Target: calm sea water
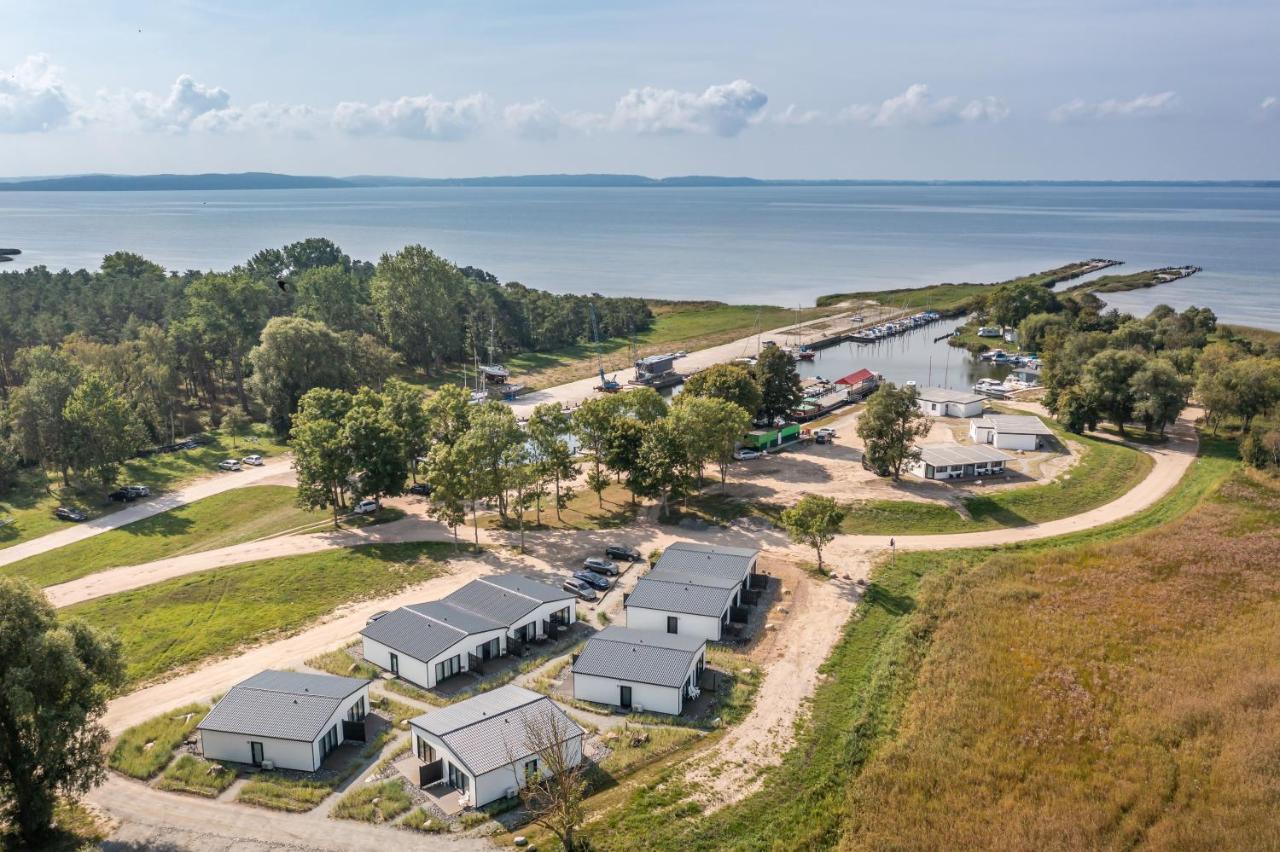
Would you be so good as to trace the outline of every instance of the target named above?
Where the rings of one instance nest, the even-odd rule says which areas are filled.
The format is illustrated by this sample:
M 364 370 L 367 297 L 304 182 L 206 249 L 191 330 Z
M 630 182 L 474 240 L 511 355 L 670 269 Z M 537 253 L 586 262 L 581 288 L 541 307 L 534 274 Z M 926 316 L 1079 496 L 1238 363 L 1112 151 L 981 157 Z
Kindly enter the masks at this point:
M 0 245 L 22 248 L 19 266 L 96 267 L 104 254 L 120 249 L 134 250 L 171 269 L 222 269 L 248 258 L 254 251 L 311 236 L 329 236 L 355 257 L 371 259 L 409 243 L 423 243 L 458 263 L 482 266 L 501 278 L 555 291 L 639 295 L 674 299 L 707 298 L 739 303 L 810 304 L 822 293 L 893 288 L 947 281 L 993 281 L 1087 257 L 1102 256 L 1126 261 L 1128 270 L 1160 265 L 1199 264 L 1205 272 L 1177 284 L 1109 297 L 1120 308 L 1141 313 L 1157 303 L 1210 305 L 1224 320 L 1280 329 L 1280 189 L 1201 187 L 893 187 L 588 189 L 416 188 L 198 192 L 0 193 Z

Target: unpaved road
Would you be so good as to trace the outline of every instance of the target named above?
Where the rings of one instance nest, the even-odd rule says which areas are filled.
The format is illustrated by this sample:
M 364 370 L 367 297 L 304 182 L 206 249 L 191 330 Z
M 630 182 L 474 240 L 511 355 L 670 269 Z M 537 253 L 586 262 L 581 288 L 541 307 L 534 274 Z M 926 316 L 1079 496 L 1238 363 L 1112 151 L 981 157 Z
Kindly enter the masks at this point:
M 210 496 L 284 475 L 292 476 L 292 460 L 288 456 L 270 460 L 260 467 L 249 467 L 239 472 L 219 472 L 178 489 L 150 498 L 108 515 L 77 524 L 70 524 L 65 528 L 0 550 L 0 567 L 43 552 L 77 542 Z

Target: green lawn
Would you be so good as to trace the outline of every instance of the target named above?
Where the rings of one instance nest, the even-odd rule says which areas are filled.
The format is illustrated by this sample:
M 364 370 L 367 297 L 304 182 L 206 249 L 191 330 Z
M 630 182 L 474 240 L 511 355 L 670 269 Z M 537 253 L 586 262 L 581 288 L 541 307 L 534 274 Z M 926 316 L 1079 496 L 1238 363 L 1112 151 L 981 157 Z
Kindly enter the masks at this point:
M 236 797 L 237 801 L 269 809 L 298 813 L 312 810 L 329 796 L 343 779 L 318 780 L 262 771 L 241 788 Z
M 737 850 L 779 848 L 832 848 L 840 845 L 843 833 L 854 817 L 849 792 L 865 765 L 896 732 L 944 610 L 947 593 L 960 576 L 993 555 L 990 550 L 959 550 L 934 553 L 909 553 L 879 565 L 859 607 L 823 668 L 824 677 L 812 699 L 810 718 L 800 729 L 798 742 L 776 769 L 766 771 L 763 788 L 738 804 L 709 815 L 690 797 L 694 794 L 674 772 L 663 773 L 621 798 L 611 794 L 589 803 L 597 816 L 585 832 L 599 851 L 630 849 L 640 845 L 657 850 Z M 1121 539 L 1178 519 L 1195 509 L 1238 468 L 1233 445 L 1220 441 L 1204 441 L 1201 455 L 1177 487 L 1157 505 L 1113 524 L 1046 541 L 1005 548 L 1000 552 L 1036 554 L 1078 545 L 1088 546 Z M 933 844 L 922 841 L 904 845 L 926 847 Z
M 194 731 L 196 726 L 210 709 L 208 705 L 196 703 L 163 714 L 124 731 L 116 742 L 109 756 L 109 765 L 112 769 L 135 778 L 146 779 L 153 776 L 166 766 L 172 757 L 172 752 Z
M 63 488 L 59 476 L 48 476 L 40 469 L 27 469 L 13 489 L 0 496 L 0 521 L 13 520 L 0 527 L 0 549 L 67 527 L 68 523 L 54 518 L 52 512 L 59 505 L 75 506 L 93 518 L 119 510 L 124 505 L 107 501 L 105 495 L 111 490 L 97 484 L 73 482 L 72 488 Z M 239 438 L 234 449 L 230 439 L 218 433 L 211 433 L 212 443 L 204 447 L 133 460 L 123 465 L 118 482 L 125 484 L 146 484 L 155 494 L 170 490 L 194 479 L 215 473 L 217 462 L 228 457 L 240 457 L 253 453 L 269 457 L 283 454 L 286 448 L 277 442 L 268 428 L 258 425 L 251 439 Z
M 186 793 L 211 798 L 215 798 L 235 781 L 236 773 L 221 764 L 204 760 L 191 754 L 183 754 L 167 768 L 155 784 L 156 788 L 169 791 Z
M 920 287 L 890 290 L 835 294 L 820 297 L 817 301 L 818 306 L 830 306 L 841 302 L 871 300 L 886 305 L 917 309 L 932 309 L 947 313 L 962 313 L 974 297 L 989 292 L 996 286 L 1028 282 L 1048 286 L 1077 277 L 1085 271 L 1089 261 L 1080 261 L 1049 270 L 1018 277 L 1007 281 L 990 283 L 945 283 Z
M 295 504 L 296 489 L 289 486 L 261 485 L 236 489 L 209 497 L 60 548 L 0 568 L 0 573 L 24 577 L 42 586 L 65 582 L 111 567 L 140 564 L 155 560 L 237 544 L 311 524 L 323 524 L 329 517 L 327 513 L 300 509 Z
M 1049 483 L 1007 489 L 967 498 L 963 503 L 972 518 L 967 519 L 951 508 L 942 504 L 884 500 L 865 501 L 851 506 L 841 529 L 848 534 L 895 535 L 954 533 L 1023 526 L 1056 520 L 1085 512 L 1107 503 L 1133 488 L 1147 476 L 1153 465 L 1151 457 L 1140 451 L 1109 440 L 1074 435 L 1070 437 L 1084 446 L 1082 458 L 1071 468 Z M 1064 434 L 1055 424 L 1049 423 L 1061 440 Z
M 333 807 L 332 814 L 333 818 L 355 820 L 376 823 L 388 822 L 411 808 L 412 802 L 401 780 L 388 780 L 374 784 L 363 784 L 348 791 Z
M 387 595 L 439 575 L 444 569 L 441 562 L 452 550 L 450 545 L 433 543 L 369 545 L 244 564 L 194 574 L 78 604 L 62 611 L 117 634 L 123 642 L 129 682 L 134 685 L 170 674 L 177 668 L 232 653 L 243 646 L 259 643 L 302 628 L 344 603 Z

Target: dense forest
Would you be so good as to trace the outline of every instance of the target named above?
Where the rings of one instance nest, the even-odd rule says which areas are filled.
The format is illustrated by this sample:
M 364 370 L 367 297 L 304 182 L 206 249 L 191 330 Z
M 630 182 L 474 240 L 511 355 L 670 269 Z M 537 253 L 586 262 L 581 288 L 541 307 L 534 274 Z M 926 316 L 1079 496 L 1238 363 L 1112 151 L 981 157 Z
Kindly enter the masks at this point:
M 102 460 L 218 424 L 233 407 L 243 416 L 266 418 L 283 435 L 302 395 L 313 387 L 378 387 L 391 375 L 426 378 L 474 357 L 496 360 L 514 352 L 551 350 L 586 341 L 642 332 L 654 319 L 643 299 L 554 294 L 507 282 L 475 267 L 458 267 L 421 246 L 409 246 L 372 264 L 350 258 L 328 239 L 312 238 L 277 249 L 265 249 L 229 271 L 171 273 L 135 254 L 120 252 L 105 257 L 99 270 L 53 271 L 44 267 L 0 273 L 0 476 L 16 464 L 40 462 L 51 470 L 107 473 Z

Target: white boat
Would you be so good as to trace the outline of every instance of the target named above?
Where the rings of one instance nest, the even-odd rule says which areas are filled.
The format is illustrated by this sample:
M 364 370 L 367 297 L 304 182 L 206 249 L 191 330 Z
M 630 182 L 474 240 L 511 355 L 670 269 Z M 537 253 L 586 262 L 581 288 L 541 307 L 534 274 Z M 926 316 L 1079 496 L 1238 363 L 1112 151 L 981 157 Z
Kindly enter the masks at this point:
M 508 381 L 510 374 L 506 367 L 500 364 L 493 364 L 489 365 L 480 365 L 479 370 L 487 382 L 498 384 L 504 384 Z

